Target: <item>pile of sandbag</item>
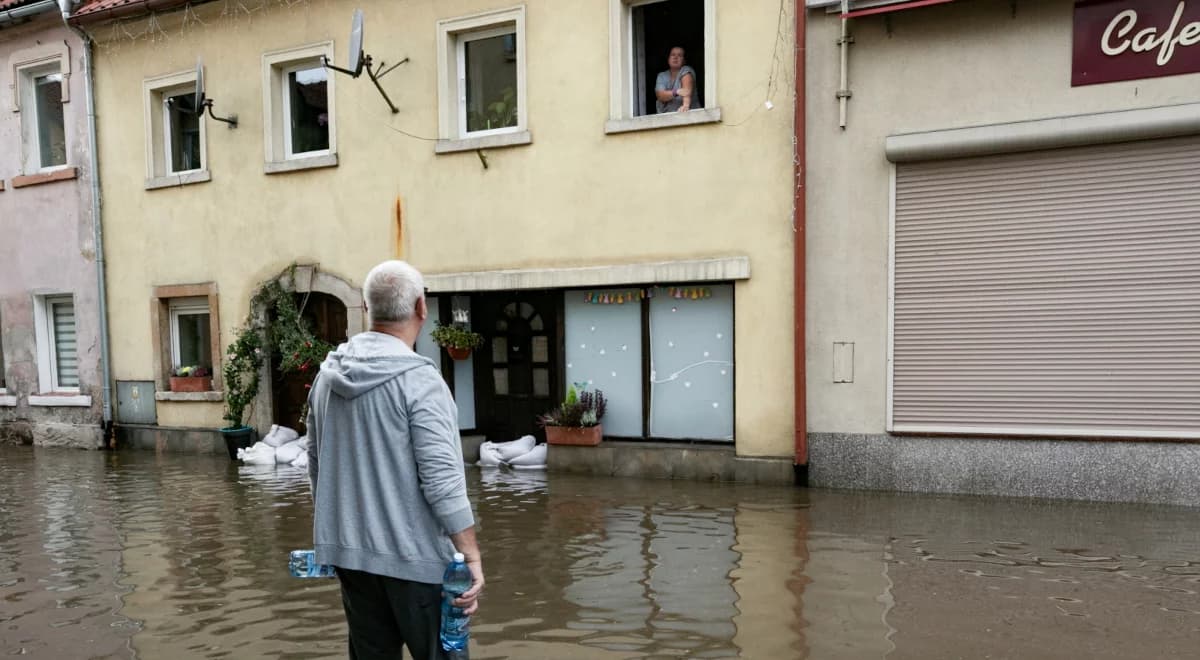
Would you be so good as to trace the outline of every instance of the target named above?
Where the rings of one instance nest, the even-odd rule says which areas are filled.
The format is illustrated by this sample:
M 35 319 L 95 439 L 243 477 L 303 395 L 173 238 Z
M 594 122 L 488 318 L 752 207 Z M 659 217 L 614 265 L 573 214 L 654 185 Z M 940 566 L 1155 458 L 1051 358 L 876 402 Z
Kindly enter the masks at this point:
M 308 463 L 307 450 L 309 442 L 307 436 L 299 437 L 296 431 L 290 428 L 273 424 L 268 434 L 259 442 L 247 449 L 238 449 L 238 458 L 247 464 L 268 465 L 285 464 L 304 469 Z
M 482 467 L 496 467 L 507 466 L 516 469 L 545 469 L 547 460 L 547 444 L 536 444 L 535 438 L 529 434 L 516 440 L 498 443 L 487 441 L 483 442 L 480 447 L 480 458 L 477 464 Z

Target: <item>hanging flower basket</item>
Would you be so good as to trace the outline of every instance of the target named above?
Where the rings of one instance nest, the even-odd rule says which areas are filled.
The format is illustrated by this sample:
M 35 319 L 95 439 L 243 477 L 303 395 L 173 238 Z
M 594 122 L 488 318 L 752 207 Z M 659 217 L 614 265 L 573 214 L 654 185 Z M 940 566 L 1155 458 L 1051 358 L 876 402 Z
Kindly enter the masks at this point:
M 446 349 L 451 358 L 459 361 L 468 359 L 470 357 L 472 350 L 470 347 L 463 348 L 459 347 L 447 346 Z
M 473 332 L 460 323 L 449 325 L 444 325 L 439 322 L 431 333 L 431 337 L 435 343 L 445 348 L 453 360 L 465 360 L 470 356 L 472 349 L 482 344 L 484 338 L 479 333 Z

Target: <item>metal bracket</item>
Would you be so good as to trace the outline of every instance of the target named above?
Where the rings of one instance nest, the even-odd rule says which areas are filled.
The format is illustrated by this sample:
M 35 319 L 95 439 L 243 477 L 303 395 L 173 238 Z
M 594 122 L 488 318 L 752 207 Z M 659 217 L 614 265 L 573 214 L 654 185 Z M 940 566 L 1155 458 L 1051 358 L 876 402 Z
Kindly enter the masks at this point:
M 379 82 L 380 79 L 401 65 L 409 62 L 409 57 L 405 58 L 390 67 L 385 68 L 385 63 L 381 61 L 378 67 L 373 67 L 371 55 L 363 55 L 362 64 L 368 76 L 387 104 L 393 114 L 398 114 L 399 111 Z M 349 75 L 354 78 L 359 77 L 362 73 L 339 67 L 331 63 L 327 57 L 322 57 L 323 65 L 327 68 Z
M 230 129 L 238 127 L 238 118 L 236 114 L 232 114 L 227 118 L 218 117 L 213 112 L 213 101 L 210 99 L 205 99 L 203 105 L 208 111 L 210 117 L 215 120 L 229 124 Z
M 835 95 L 835 98 L 840 99 L 844 99 L 842 98 L 848 99 L 853 97 L 852 91 L 848 90 L 838 90 Z

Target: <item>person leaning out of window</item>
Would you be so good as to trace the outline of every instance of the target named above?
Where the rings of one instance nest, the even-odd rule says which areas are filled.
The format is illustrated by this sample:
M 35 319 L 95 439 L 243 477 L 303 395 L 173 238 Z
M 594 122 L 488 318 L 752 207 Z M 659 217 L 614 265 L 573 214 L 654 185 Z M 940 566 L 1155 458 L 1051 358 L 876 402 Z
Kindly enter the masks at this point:
M 677 46 L 670 49 L 668 60 L 668 70 L 660 72 L 657 77 L 655 86 L 657 113 L 664 113 L 688 111 L 693 107 L 693 98 L 696 88 L 696 71 L 691 67 L 686 65 L 685 52 L 682 47 Z

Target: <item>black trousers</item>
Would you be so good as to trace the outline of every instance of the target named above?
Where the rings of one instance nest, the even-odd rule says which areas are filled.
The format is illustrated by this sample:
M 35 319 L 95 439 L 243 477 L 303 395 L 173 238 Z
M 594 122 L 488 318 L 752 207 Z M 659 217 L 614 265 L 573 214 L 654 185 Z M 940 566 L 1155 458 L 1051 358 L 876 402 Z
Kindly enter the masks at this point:
M 358 571 L 338 568 L 337 574 L 340 581 L 343 603 L 349 629 L 349 657 L 353 660 L 398 660 L 401 656 L 401 647 L 406 646 L 413 660 L 446 660 L 450 657 L 442 651 L 438 638 L 441 616 L 441 585 L 415 582 Z M 458 654 L 456 658 L 467 658 L 466 654 Z

